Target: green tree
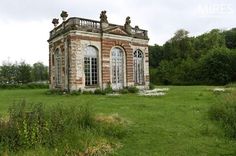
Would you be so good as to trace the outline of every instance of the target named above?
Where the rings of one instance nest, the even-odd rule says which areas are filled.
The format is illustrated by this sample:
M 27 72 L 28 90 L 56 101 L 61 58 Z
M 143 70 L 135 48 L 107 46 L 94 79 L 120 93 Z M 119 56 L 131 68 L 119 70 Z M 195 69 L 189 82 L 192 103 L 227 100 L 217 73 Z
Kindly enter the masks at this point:
M 225 39 L 226 44 L 227 48 L 232 49 L 236 49 L 236 28 L 234 28 L 228 31 L 224 31 Z
M 16 65 L 9 62 L 3 62 L 3 64 L 0 69 L 0 80 L 2 84 L 12 84 L 16 83 L 17 70 L 17 66 Z
M 224 84 L 228 83 L 232 80 L 233 72 L 233 62 L 231 57 L 230 50 L 226 48 L 217 48 L 210 50 L 210 52 L 201 58 L 200 63 L 201 72 L 201 76 L 202 80 L 206 82 L 208 84 Z
M 171 84 L 203 84 L 201 83 L 210 84 L 224 84 L 232 81 L 236 81 L 236 51 L 234 50 L 236 46 L 236 28 L 227 31 L 223 31 L 218 29 L 214 29 L 208 32 L 196 37 L 189 37 L 189 32 L 183 29 L 178 30 L 171 39 L 162 46 L 156 45 L 149 47 L 150 56 L 149 54 L 150 66 L 150 75 L 151 81 L 156 83 Z M 230 49 L 232 49 L 230 53 Z
M 159 64 L 163 58 L 163 50 L 162 46 L 156 45 L 156 44 L 153 46 L 149 46 L 149 63 L 150 67 L 158 67 L 159 65 Z
M 27 83 L 32 82 L 31 75 L 31 71 L 32 69 L 30 65 L 25 63 L 23 60 L 17 67 L 17 72 L 16 81 L 19 83 L 23 83 L 23 84 Z
M 183 29 L 179 29 L 175 34 L 169 41 L 164 44 L 164 47 L 163 58 L 167 60 L 172 60 L 177 58 L 181 58 L 185 59 L 188 57 L 195 57 L 194 54 L 194 48 L 193 41 L 194 43 L 194 38 L 192 38 L 188 37 L 189 32 Z
M 199 78 L 199 67 L 198 63 L 193 60 L 193 59 L 189 57 L 186 59 L 181 60 L 181 62 L 175 67 L 176 75 L 176 80 L 178 84 L 195 84 L 200 83 Z
M 161 83 L 166 85 L 173 84 L 175 81 L 176 83 L 175 77 L 176 73 L 175 75 L 175 65 L 173 61 L 170 61 L 164 60 L 160 62 L 160 67 L 159 65 L 158 69 L 156 73 L 156 77 L 157 76 L 160 82 Z
M 159 78 L 157 74 L 157 72 L 158 68 L 154 68 L 150 67 L 149 70 L 150 78 L 150 82 L 153 84 L 160 84 Z
M 232 76 L 232 81 L 236 82 L 236 49 L 230 51 L 232 52 L 229 54 L 231 54 L 232 66 L 233 73 Z
M 44 63 L 38 62 L 36 63 L 34 63 L 32 69 L 32 80 L 36 82 L 39 81 L 44 81 L 48 80 L 48 67 L 43 64 Z
M 180 29 L 176 31 L 174 37 L 171 38 L 169 42 L 178 41 L 182 40 L 186 38 L 188 38 L 188 36 L 189 32 L 187 30 L 183 29 Z
M 166 42 L 163 46 L 163 60 L 169 60 L 169 61 L 174 59 L 176 58 L 178 53 L 179 53 L 179 49 L 178 49 L 174 46 L 172 42 Z
M 226 47 L 225 44 L 225 38 L 221 30 L 217 29 L 213 29 L 208 33 L 203 33 L 205 34 L 198 36 L 195 40 L 195 44 L 194 42 L 195 48 L 195 50 L 198 52 L 199 56 L 204 55 L 210 50 L 213 49 L 217 48 Z

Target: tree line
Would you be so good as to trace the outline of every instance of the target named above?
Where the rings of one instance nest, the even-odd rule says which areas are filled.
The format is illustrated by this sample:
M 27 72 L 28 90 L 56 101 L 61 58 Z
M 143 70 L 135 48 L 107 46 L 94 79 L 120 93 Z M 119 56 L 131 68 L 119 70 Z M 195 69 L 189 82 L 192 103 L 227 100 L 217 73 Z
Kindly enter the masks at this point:
M 1 67 L 0 65 L 0 84 L 4 84 L 2 85 L 9 84 L 27 84 L 31 82 L 47 82 L 48 80 L 48 67 L 43 64 L 44 63 L 39 62 L 35 63 L 31 66 L 30 64 L 25 63 L 25 61 L 21 61 L 20 63 L 3 62 Z
M 189 32 L 183 29 L 177 31 L 173 37 L 162 46 L 159 45 L 149 46 L 150 68 L 150 72 L 151 82 L 155 84 L 160 84 L 191 85 L 196 84 L 219 85 L 226 84 L 231 82 L 236 81 L 236 28 L 228 30 L 224 30 L 214 29 L 209 32 L 203 34 L 195 37 L 189 37 Z

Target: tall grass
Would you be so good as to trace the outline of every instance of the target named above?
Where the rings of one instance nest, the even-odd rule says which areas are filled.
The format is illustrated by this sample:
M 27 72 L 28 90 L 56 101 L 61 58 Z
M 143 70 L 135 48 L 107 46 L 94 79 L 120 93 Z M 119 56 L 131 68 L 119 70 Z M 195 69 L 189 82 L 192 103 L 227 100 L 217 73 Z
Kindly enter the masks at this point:
M 218 103 L 209 108 L 209 114 L 210 118 L 218 123 L 224 128 L 225 132 L 226 135 L 232 138 L 236 139 L 236 92 L 231 92 L 233 93 L 226 94 L 222 96 L 220 96 L 221 98 L 218 102 Z
M 230 88 L 231 87 L 235 87 L 236 89 L 236 82 L 231 82 L 233 83 L 230 83 L 226 85 L 225 86 L 225 87 Z
M 108 147 L 112 147 L 111 144 L 115 144 L 111 140 L 114 138 L 121 138 L 125 133 L 124 129 L 122 124 L 114 124 L 98 121 L 96 117 L 89 105 L 77 106 L 72 106 L 58 105 L 47 108 L 42 104 L 27 104 L 24 100 L 12 105 L 9 109 L 9 115 L 6 117 L 0 117 L 0 154 L 5 151 L 21 153 L 25 150 L 31 150 L 40 147 L 43 149 L 51 150 L 54 152 L 58 152 L 66 154 L 69 153 L 79 153 L 87 151 L 94 147 L 101 146 L 102 151 L 105 145 L 100 145 L 101 141 Z M 107 151 L 114 151 L 114 149 L 110 150 Z

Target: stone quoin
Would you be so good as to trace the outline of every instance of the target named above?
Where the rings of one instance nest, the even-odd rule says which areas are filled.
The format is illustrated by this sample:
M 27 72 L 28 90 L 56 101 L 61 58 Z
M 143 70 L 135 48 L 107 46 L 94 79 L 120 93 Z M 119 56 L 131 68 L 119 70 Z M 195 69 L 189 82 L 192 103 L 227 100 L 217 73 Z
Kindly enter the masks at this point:
M 93 20 L 75 17 L 68 18 L 68 13 L 64 11 L 60 14 L 63 20 L 61 24 L 58 23 L 58 19 L 53 19 L 54 29 L 50 33 L 50 37 L 48 41 L 49 45 L 49 65 L 50 89 L 57 89 L 69 91 L 78 90 L 93 90 L 99 88 L 104 89 L 109 85 L 115 90 L 121 89 L 128 86 L 135 86 L 141 89 L 149 89 L 149 62 L 148 43 L 149 39 L 147 34 L 147 30 L 140 29 L 138 26 L 132 27 L 129 15 L 124 22 L 124 25 L 118 25 L 109 23 L 107 18 L 106 11 L 102 11 L 100 15 L 100 21 Z

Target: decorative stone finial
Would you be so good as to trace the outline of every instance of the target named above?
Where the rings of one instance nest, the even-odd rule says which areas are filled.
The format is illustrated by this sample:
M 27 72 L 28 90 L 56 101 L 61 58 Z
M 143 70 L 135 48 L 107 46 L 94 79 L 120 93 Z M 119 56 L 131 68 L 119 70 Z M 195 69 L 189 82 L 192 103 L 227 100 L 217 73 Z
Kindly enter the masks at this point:
M 62 13 L 60 15 L 62 18 L 64 22 L 68 16 L 68 13 L 65 11 L 62 11 Z
M 106 14 L 106 13 L 105 9 L 104 11 L 101 11 L 100 18 L 101 28 L 103 29 L 108 27 L 109 25 Z
M 105 11 L 101 11 L 100 18 L 100 22 L 103 23 L 108 23 L 107 16 L 106 15 L 106 11 L 104 10 Z
M 126 19 L 125 25 L 124 26 L 126 31 L 130 34 L 131 34 L 131 28 L 132 28 L 130 24 L 131 22 L 129 15 Z
M 52 22 L 54 25 L 55 28 L 59 23 L 59 19 L 55 18 L 52 20 Z

